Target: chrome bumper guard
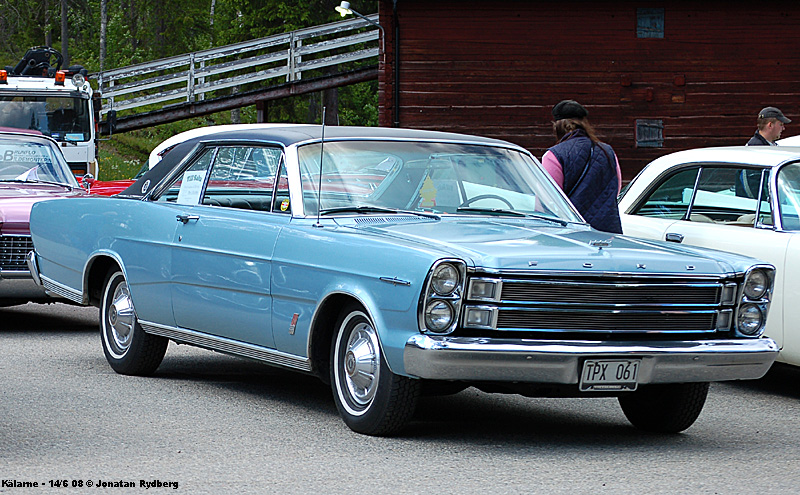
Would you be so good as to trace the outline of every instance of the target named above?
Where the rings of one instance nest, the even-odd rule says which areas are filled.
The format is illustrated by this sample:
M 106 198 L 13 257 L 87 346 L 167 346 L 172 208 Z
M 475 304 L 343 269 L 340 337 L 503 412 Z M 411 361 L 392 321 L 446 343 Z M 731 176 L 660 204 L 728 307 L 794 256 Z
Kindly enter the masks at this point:
M 26 263 L 28 267 L 29 271 L 29 275 L 33 280 L 36 285 L 41 286 L 42 284 L 39 274 L 38 264 L 35 251 L 29 251 L 26 256 Z
M 577 384 L 584 360 L 602 358 L 642 358 L 638 384 L 705 382 L 761 378 L 776 359 L 779 349 L 776 343 L 769 338 L 692 341 L 663 341 L 629 342 L 533 340 L 451 337 L 441 337 L 418 335 L 406 341 L 404 353 L 405 373 L 424 379 L 572 384 Z

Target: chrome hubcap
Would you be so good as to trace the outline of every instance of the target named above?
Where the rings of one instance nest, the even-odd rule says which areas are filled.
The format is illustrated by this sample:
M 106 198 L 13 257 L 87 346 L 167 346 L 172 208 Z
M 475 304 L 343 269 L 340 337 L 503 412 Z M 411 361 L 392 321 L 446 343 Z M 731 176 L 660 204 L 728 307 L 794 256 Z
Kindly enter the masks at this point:
M 118 349 L 124 352 L 130 346 L 133 329 L 135 322 L 135 315 L 127 284 L 123 282 L 116 287 L 108 311 L 108 321 L 114 343 Z
M 344 360 L 345 380 L 351 396 L 359 405 L 366 405 L 372 400 L 378 387 L 380 354 L 377 336 L 374 330 L 369 324 L 361 323 L 352 332 L 348 340 Z

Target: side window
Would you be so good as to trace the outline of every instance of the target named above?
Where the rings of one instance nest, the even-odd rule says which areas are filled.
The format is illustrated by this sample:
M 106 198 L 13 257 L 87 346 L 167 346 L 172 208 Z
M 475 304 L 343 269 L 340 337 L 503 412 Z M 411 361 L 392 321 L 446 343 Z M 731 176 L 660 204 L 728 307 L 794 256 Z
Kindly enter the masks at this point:
M 280 148 L 245 146 L 225 146 L 219 148 L 212 165 L 208 183 L 201 202 L 205 205 L 262 211 L 270 211 L 277 168 L 282 152 Z
M 699 169 L 699 167 L 693 167 L 679 172 L 669 177 L 657 187 L 641 205 L 633 212 L 637 215 L 668 219 L 683 219 L 688 210 Z
M 174 178 L 171 183 L 155 200 L 159 202 L 172 202 L 180 204 L 194 205 L 198 204 L 209 166 L 215 153 L 215 149 L 209 148 L 204 151 L 185 171 Z
M 703 167 L 692 209 L 692 220 L 719 223 L 742 226 L 754 226 L 757 214 L 761 224 L 771 224 L 771 212 L 768 195 L 768 189 L 762 185 L 762 170 L 757 169 L 722 167 Z

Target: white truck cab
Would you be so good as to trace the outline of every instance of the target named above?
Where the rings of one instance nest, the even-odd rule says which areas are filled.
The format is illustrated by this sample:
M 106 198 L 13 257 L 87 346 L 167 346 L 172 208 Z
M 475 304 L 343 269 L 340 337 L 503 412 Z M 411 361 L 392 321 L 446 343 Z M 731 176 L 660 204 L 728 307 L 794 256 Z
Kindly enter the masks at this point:
M 78 176 L 90 173 L 96 177 L 98 173 L 97 156 L 97 142 L 99 125 L 99 94 L 95 95 L 87 79 L 87 72 L 82 66 L 74 66 L 61 70 L 62 55 L 48 46 L 29 49 L 22 60 L 15 66 L 6 66 L 4 70 L 0 70 L 0 128 L 21 129 L 50 136 L 58 142 L 74 174 Z

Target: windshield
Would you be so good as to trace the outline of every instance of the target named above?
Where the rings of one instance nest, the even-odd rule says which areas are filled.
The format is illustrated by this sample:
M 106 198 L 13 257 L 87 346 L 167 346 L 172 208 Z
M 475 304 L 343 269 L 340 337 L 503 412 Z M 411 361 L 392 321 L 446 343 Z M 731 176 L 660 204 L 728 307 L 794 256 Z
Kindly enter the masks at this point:
M 71 141 L 75 142 L 88 141 L 91 137 L 89 113 L 89 99 L 76 97 L 32 96 L 0 96 L 0 127 L 5 127 L 38 131 L 59 141 Z
M 302 146 L 298 148 L 305 214 L 317 214 L 318 192 L 321 186 L 320 212 L 376 211 L 380 209 L 415 211 L 439 214 L 519 215 L 536 215 L 564 221 L 581 221 L 577 215 L 531 158 L 517 151 L 498 147 L 450 143 L 371 141 L 325 142 L 323 164 L 320 168 L 320 144 Z
M 56 183 L 72 187 L 79 187 L 58 147 L 50 141 L 42 138 L 30 138 L 23 136 L 0 136 L 0 182 L 41 182 Z

